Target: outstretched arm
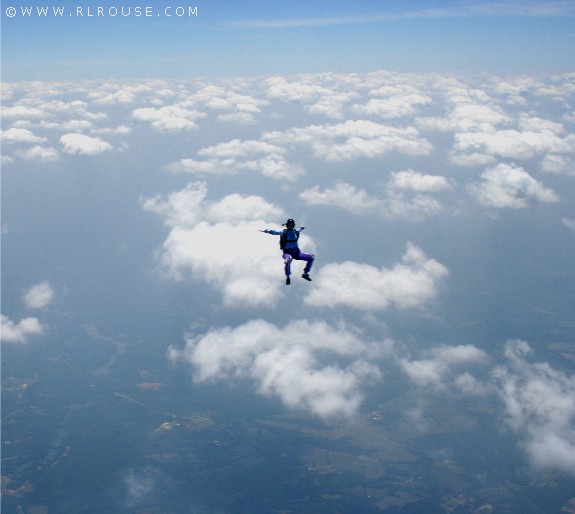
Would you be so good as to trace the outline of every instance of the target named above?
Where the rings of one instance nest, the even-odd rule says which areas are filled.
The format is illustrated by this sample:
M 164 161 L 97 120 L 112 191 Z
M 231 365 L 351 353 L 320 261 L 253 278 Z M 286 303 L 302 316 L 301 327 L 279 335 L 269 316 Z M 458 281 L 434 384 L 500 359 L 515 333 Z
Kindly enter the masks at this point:
M 269 229 L 265 229 L 263 230 L 258 230 L 261 232 L 274 235 L 281 235 L 282 233 L 283 232 Z

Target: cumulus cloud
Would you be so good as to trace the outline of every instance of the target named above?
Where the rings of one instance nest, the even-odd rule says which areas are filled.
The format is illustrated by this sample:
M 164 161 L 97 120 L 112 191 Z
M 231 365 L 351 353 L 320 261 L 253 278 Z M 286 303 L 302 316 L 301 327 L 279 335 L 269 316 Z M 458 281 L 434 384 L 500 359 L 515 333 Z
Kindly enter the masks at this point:
M 523 208 L 528 206 L 531 201 L 538 201 L 543 203 L 558 202 L 558 197 L 554 191 L 545 187 L 539 182 L 531 177 L 523 168 L 512 165 L 502 163 L 486 170 L 481 175 L 483 182 L 469 185 L 469 190 L 478 202 L 489 207 L 500 208 Z
M 542 158 L 540 165 L 541 170 L 548 173 L 561 174 L 575 175 L 575 164 L 572 159 L 568 157 L 563 155 L 551 154 L 547 154 Z
M 48 306 L 48 304 L 54 299 L 54 292 L 49 283 L 47 281 L 31 286 L 29 291 L 24 295 L 23 299 L 26 306 L 31 309 L 42 309 Z
M 365 191 L 345 182 L 337 181 L 332 188 L 328 188 L 321 190 L 319 186 L 315 186 L 300 193 L 299 197 L 305 202 L 310 205 L 319 205 L 336 206 L 355 214 L 366 214 L 378 209 L 380 205 L 380 201 L 376 198 L 371 196 Z
M 227 222 L 232 223 L 258 220 L 281 217 L 285 214 L 281 209 L 268 202 L 261 197 L 254 195 L 243 196 L 235 193 L 227 196 L 216 202 L 207 201 L 208 188 L 206 182 L 192 182 L 187 184 L 183 190 L 171 193 L 164 199 L 161 195 L 151 198 L 141 200 L 142 207 L 146 210 L 162 215 L 167 225 L 173 227 L 177 226 L 192 227 L 203 220 L 211 222 Z
M 43 327 L 37 318 L 33 317 L 23 318 L 17 324 L 8 317 L 2 314 L 1 317 L 1 330 L 0 330 L 2 342 L 9 343 L 26 343 L 29 336 L 41 335 L 43 332 Z
M 404 170 L 406 171 L 392 172 L 388 187 L 395 191 L 411 191 L 420 193 L 425 192 L 437 192 L 452 188 L 447 178 L 440 176 L 430 175 L 421 173 L 411 170 Z
M 442 203 L 430 195 L 452 188 L 449 182 L 445 177 L 428 175 L 411 170 L 392 173 L 386 189 L 386 196 L 376 197 L 364 190 L 342 181 L 336 181 L 332 187 L 323 189 L 317 186 L 304 190 L 299 196 L 303 201 L 310 205 L 334 206 L 358 215 L 376 214 L 386 218 L 395 219 L 399 218 L 411 221 L 420 221 L 439 212 L 443 209 Z
M 196 129 L 198 128 L 197 120 L 205 117 L 205 114 L 192 109 L 185 108 L 179 105 L 173 105 L 158 108 L 148 107 L 135 109 L 132 113 L 132 117 L 138 121 L 149 122 L 152 128 L 160 132 L 173 133 Z
M 197 92 L 187 96 L 183 102 L 184 105 L 199 106 L 211 111 L 220 112 L 217 116 L 217 120 L 223 122 L 246 123 L 255 123 L 257 115 L 261 113 L 263 107 L 269 104 L 267 100 L 259 98 L 246 94 L 235 91 L 237 84 L 233 88 L 219 86 L 212 84 L 201 87 Z
M 51 147 L 45 147 L 38 145 L 37 145 L 25 150 L 19 149 L 15 151 L 15 155 L 25 160 L 51 162 L 55 161 L 59 159 L 59 153 L 55 148 Z
M 300 165 L 289 163 L 285 158 L 286 150 L 280 146 L 261 141 L 252 140 L 242 141 L 236 139 L 231 141 L 200 149 L 198 154 L 203 160 L 186 158 L 167 166 L 168 171 L 209 175 L 210 174 L 233 174 L 245 171 L 256 172 L 270 178 L 289 180 L 294 180 L 304 173 L 304 169 Z
M 70 133 L 60 136 L 60 143 L 62 147 L 62 151 L 67 154 L 89 156 L 99 155 L 104 152 L 112 149 L 112 145 L 97 137 L 92 137 L 78 133 Z
M 563 225 L 573 232 L 575 232 L 575 219 L 563 217 L 562 220 Z
M 302 128 L 293 128 L 286 131 L 264 133 L 263 139 L 279 145 L 292 145 L 296 144 L 310 147 L 314 156 L 329 161 L 345 161 L 364 157 L 369 158 L 379 157 L 393 151 L 412 156 L 418 156 L 431 154 L 433 148 L 430 142 L 423 138 L 415 127 L 394 127 L 366 120 L 349 121 L 341 123 L 324 125 L 313 125 Z
M 342 263 L 330 263 L 321 268 L 317 275 L 314 289 L 307 295 L 305 302 L 309 305 L 328 307 L 346 306 L 362 310 L 381 310 L 394 306 L 400 309 L 420 307 L 437 296 L 440 284 L 448 275 L 447 268 L 433 259 L 429 259 L 419 247 L 409 243 L 401 262 L 389 269 L 384 267 L 380 269 L 370 265 L 349 261 Z
M 479 132 L 490 133 L 494 132 L 499 125 L 510 123 L 512 119 L 509 115 L 505 114 L 499 107 L 492 105 L 477 103 L 473 99 L 468 96 L 467 90 L 462 97 L 455 96 L 450 98 L 450 101 L 456 104 L 445 117 L 421 117 L 416 120 L 416 125 L 423 130 L 434 130 L 444 132 L 469 133 L 471 134 Z
M 467 165 L 486 164 L 501 158 L 520 160 L 530 159 L 537 156 L 554 155 L 556 163 L 558 155 L 575 153 L 575 135 L 567 134 L 562 124 L 537 117 L 522 115 L 516 121 L 517 127 L 503 130 L 485 129 L 478 131 L 464 131 L 454 135 L 454 143 L 451 153 L 451 161 L 459 165 Z
M 2 117 L 5 119 L 42 119 L 48 117 L 48 113 L 41 109 L 35 107 L 31 107 L 23 105 L 15 105 L 11 106 L 3 106 L 2 111 Z
M 162 246 L 160 257 L 162 263 L 171 275 L 178 280 L 188 277 L 204 280 L 221 291 L 225 305 L 262 306 L 274 306 L 281 297 L 279 276 L 283 271 L 283 266 L 276 242 L 257 231 L 269 225 L 265 222 L 266 216 L 277 218 L 284 215 L 281 209 L 255 195 L 245 196 L 231 194 L 216 202 L 206 201 L 207 189 L 205 183 L 190 183 L 184 190 L 173 193 L 165 200 L 160 197 L 142 200 L 143 208 L 163 216 L 167 225 L 172 228 Z M 302 235 L 302 243 L 313 249 L 313 242 L 307 237 Z
M 395 119 L 412 116 L 416 113 L 419 106 L 432 103 L 432 99 L 429 96 L 418 93 L 410 93 L 406 94 L 401 94 L 393 95 L 387 98 L 373 98 L 364 104 L 357 104 L 350 107 L 351 112 L 361 115 L 375 116 L 384 119 Z
M 522 439 L 522 444 L 533 464 L 541 468 L 554 468 L 575 476 L 575 377 L 554 369 L 547 363 L 530 361 L 533 351 L 527 342 L 520 340 L 507 341 L 505 353 L 509 363 L 505 366 L 499 366 L 494 371 L 494 377 L 499 386 L 500 395 L 504 403 L 508 422 L 511 428 L 519 434 Z
M 153 468 L 147 468 L 138 472 L 132 469 L 125 470 L 122 478 L 122 482 L 125 489 L 126 499 L 126 505 L 130 508 L 134 508 L 152 494 L 156 486 L 157 474 Z
M 37 136 L 27 129 L 23 128 L 16 128 L 12 127 L 12 128 L 2 131 L 0 135 L 2 141 L 9 143 L 39 143 L 46 142 L 48 138 Z
M 227 327 L 212 330 L 205 335 L 188 338 L 184 349 L 170 347 L 168 357 L 173 361 L 184 360 L 193 366 L 195 381 L 211 381 L 235 379 L 252 380 L 258 393 L 267 396 L 278 397 L 288 408 L 308 411 L 320 417 L 326 418 L 355 415 L 362 401 L 361 387 L 365 382 L 380 378 L 381 372 L 377 367 L 365 360 L 371 352 L 379 353 L 377 348 L 372 349 L 355 333 L 344 328 L 335 328 L 323 322 L 295 321 L 280 327 L 263 320 L 254 320 L 235 328 Z
M 487 358 L 486 352 L 473 345 L 463 345 L 453 346 L 441 345 L 430 350 L 428 358 L 417 360 L 405 358 L 400 359 L 400 366 L 412 382 L 421 387 L 432 388 L 441 390 L 446 388 L 446 380 L 451 376 L 453 369 L 461 366 L 485 362 Z M 464 391 L 469 392 L 471 386 L 479 382 L 468 371 L 454 378 L 456 386 Z

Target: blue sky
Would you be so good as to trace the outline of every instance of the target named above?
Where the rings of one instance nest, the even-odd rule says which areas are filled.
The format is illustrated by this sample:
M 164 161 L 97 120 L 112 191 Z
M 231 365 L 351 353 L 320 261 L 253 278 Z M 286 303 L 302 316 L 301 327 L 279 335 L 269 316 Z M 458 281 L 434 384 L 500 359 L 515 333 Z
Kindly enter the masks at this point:
M 10 403 L 5 477 L 13 506 L 49 504 L 53 490 L 84 506 L 89 490 L 94 512 L 134 512 L 132 481 L 143 476 L 139 510 L 154 508 L 161 489 L 188 506 L 196 501 L 180 471 L 154 458 L 166 450 L 157 411 L 208 409 L 231 427 L 247 418 L 254 434 L 269 411 L 308 427 L 368 424 L 376 435 L 405 450 L 421 449 L 407 468 L 423 497 L 430 493 L 430 476 L 463 477 L 467 487 L 456 495 L 473 499 L 495 490 L 494 511 L 512 501 L 499 493 L 505 481 L 520 513 L 523 492 L 540 483 L 533 512 L 558 512 L 573 496 L 575 476 L 575 274 L 575 70 L 573 66 L 574 2 L 561 2 L 198 2 L 198 17 L 165 17 L 168 2 L 151 2 L 152 17 L 86 16 L 116 8 L 112 1 L 77 3 L 67 17 L 21 16 L 25 0 L 2 2 L 2 310 L 1 314 L 2 384 Z M 279 227 L 289 216 L 305 227 L 300 247 L 316 256 L 309 283 L 300 278 L 301 262 L 294 265 L 291 285 L 287 286 L 277 239 L 258 230 Z M 240 512 L 225 502 L 240 501 L 227 487 L 228 466 L 216 464 L 210 479 L 217 506 L 201 512 Z M 90 481 L 78 490 L 63 491 L 59 471 L 83 469 L 92 435 L 95 441 Z M 148 421 L 136 422 L 119 401 L 130 398 L 156 409 Z M 308 466 L 308 444 L 294 444 L 293 456 L 314 482 L 324 474 Z M 102 390 L 117 408 L 106 413 L 109 440 L 100 433 Z M 433 513 L 452 500 L 443 487 L 435 487 Z M 443 422 L 437 433 L 438 405 L 447 406 L 457 415 Z M 270 458 L 252 465 L 263 477 L 277 464 Z M 373 506 L 388 493 L 385 488 L 360 500 Z M 122 438 L 146 442 L 116 453 Z M 337 480 L 337 497 L 356 485 Z M 79 395 L 77 369 L 89 378 Z M 460 443 L 471 451 L 473 463 L 456 449 Z M 382 478 L 392 462 L 381 456 Z M 175 439 L 174 456 L 188 451 Z M 62 504 L 50 503 L 46 509 L 60 513 Z M 208 431 L 210 442 L 222 436 Z M 52 401 L 44 392 L 57 389 Z
M 2 4 L 2 77 L 4 81 L 90 78 L 219 76 L 334 71 L 340 72 L 385 69 L 400 71 L 459 71 L 511 73 L 569 71 L 573 65 L 572 49 L 575 42 L 575 7 L 572 1 L 480 2 L 383 2 L 361 1 L 272 2 L 254 1 L 240 3 L 220 0 L 193 2 L 113 2 L 92 0 L 81 2 L 13 0 Z M 110 15 L 123 6 L 130 16 Z M 65 9 L 63 16 L 51 14 L 54 8 Z M 38 14 L 37 8 L 49 7 L 47 15 Z M 187 14 L 197 6 L 197 16 Z M 31 15 L 22 14 L 31 7 Z M 98 17 L 98 7 L 104 15 Z

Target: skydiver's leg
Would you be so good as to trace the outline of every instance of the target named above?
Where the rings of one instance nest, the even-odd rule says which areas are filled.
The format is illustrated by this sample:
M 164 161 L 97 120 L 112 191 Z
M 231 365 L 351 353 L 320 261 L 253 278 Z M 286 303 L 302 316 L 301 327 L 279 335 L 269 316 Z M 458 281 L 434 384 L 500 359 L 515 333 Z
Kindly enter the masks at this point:
M 285 253 L 283 254 L 284 266 L 285 274 L 288 279 L 291 273 L 291 267 L 292 257 L 289 253 Z
M 304 269 L 304 274 L 308 274 L 311 269 L 312 266 L 314 261 L 314 255 L 301 252 L 300 252 L 298 256 L 295 258 L 298 260 L 304 260 L 306 261 L 306 265 Z

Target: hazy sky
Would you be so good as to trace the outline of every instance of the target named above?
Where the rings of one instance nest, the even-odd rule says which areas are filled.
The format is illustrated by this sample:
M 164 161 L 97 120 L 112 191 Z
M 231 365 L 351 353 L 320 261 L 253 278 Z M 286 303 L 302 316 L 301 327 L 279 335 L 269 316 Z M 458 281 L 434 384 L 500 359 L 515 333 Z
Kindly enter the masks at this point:
M 222 0 L 169 2 L 163 0 L 151 2 L 114 2 L 110 0 L 77 2 L 48 0 L 44 2 L 16 0 L 2 3 L 2 80 L 152 77 L 225 76 L 229 75 L 337 71 L 368 71 L 381 68 L 402 71 L 488 71 L 502 73 L 572 70 L 575 38 L 575 4 L 570 1 L 436 1 L 319 1 L 269 2 L 260 0 L 240 2 Z
M 85 325 L 95 325 L 106 337 L 120 333 L 131 349 L 97 377 L 105 382 L 109 370 L 133 387 L 132 363 L 145 353 L 168 382 L 178 366 L 190 372 L 185 392 L 201 382 L 218 391 L 246 383 L 253 398 L 267 397 L 281 409 L 329 421 L 368 415 L 388 389 L 472 405 L 486 401 L 498 427 L 511 435 L 527 464 L 575 477 L 575 379 L 573 375 L 575 224 L 574 2 L 242 2 L 202 1 L 190 17 L 185 3 L 150 2 L 150 17 L 138 2 L 45 2 L 46 6 L 65 9 L 62 16 L 38 15 L 41 1 L 7 0 L 2 5 L 2 343 L 9 370 L 25 379 L 27 358 L 41 366 L 80 351 Z M 297 277 L 286 287 L 277 239 L 257 229 L 279 228 L 288 216 L 305 226 L 301 249 L 316 254 L 311 284 Z M 402 404 L 405 417 L 415 416 L 424 435 L 428 413 L 422 403 L 415 412 Z

